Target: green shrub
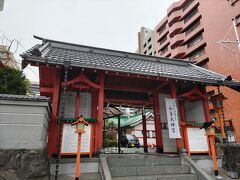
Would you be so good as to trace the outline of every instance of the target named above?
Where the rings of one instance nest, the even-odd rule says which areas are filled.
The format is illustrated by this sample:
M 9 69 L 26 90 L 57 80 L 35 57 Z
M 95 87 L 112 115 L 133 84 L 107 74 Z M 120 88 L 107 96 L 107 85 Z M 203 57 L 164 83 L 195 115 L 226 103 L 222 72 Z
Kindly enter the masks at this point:
M 0 93 L 3 94 L 12 94 L 21 95 L 25 95 L 30 92 L 30 83 L 28 79 L 26 79 L 26 78 L 22 71 L 8 67 L 4 67 L 6 68 L 0 68 Z
M 105 139 L 104 142 L 105 143 L 105 147 L 117 147 L 118 145 L 117 141 L 115 140 L 109 139 Z

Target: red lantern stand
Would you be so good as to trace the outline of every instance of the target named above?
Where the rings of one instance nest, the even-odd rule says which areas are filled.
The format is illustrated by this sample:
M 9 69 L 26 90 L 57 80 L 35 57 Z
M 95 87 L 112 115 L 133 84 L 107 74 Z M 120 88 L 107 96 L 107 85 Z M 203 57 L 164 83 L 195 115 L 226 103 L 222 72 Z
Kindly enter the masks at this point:
M 83 117 L 81 115 L 80 118 L 76 121 L 73 123 L 72 124 L 72 125 L 76 125 L 76 133 L 78 133 L 78 137 L 77 150 L 76 168 L 75 179 L 78 180 L 79 180 L 80 176 L 80 156 L 81 140 L 81 134 L 85 132 L 84 130 L 85 126 L 85 125 L 89 125 L 89 123 L 85 121 Z
M 214 122 L 211 126 L 206 129 L 206 134 L 209 140 L 210 148 L 210 150 L 212 158 L 213 164 L 213 168 L 215 176 L 218 176 L 218 167 L 217 162 L 216 151 L 215 136 L 216 136 L 215 129 L 215 125 Z

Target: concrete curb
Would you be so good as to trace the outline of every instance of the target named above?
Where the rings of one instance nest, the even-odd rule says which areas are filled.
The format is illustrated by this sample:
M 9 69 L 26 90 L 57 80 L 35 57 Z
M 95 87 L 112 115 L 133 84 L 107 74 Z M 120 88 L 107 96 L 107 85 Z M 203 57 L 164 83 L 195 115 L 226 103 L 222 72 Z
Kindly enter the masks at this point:
M 105 155 L 101 155 L 100 157 L 99 172 L 102 178 L 102 180 L 112 180 L 111 174 L 110 172 L 106 158 L 106 157 Z

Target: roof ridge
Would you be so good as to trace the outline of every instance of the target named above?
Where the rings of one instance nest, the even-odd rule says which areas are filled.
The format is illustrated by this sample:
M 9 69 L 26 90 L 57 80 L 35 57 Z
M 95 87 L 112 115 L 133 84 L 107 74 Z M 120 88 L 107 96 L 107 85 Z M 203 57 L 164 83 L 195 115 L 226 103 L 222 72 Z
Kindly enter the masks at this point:
M 110 52 L 111 53 L 106 55 L 110 55 L 117 56 L 119 55 L 114 54 L 110 54 L 114 52 L 116 53 L 120 53 L 123 55 L 118 57 L 125 57 L 123 56 L 130 58 L 136 58 L 140 59 L 144 61 L 161 62 L 163 62 L 169 64 L 187 65 L 192 62 L 186 60 L 180 59 L 175 59 L 163 57 L 153 56 L 146 55 L 130 52 L 118 50 L 114 50 L 106 48 L 102 48 L 93 46 L 84 45 L 73 43 L 66 42 L 60 41 L 44 38 L 37 36 L 34 35 L 34 38 L 38 39 L 43 41 L 42 47 L 48 42 L 50 42 L 62 44 L 73 46 L 81 47 L 85 48 L 89 48 L 89 52 L 93 52 L 97 54 L 105 54 L 107 53 L 94 52 L 94 50 L 100 50 L 108 52 Z

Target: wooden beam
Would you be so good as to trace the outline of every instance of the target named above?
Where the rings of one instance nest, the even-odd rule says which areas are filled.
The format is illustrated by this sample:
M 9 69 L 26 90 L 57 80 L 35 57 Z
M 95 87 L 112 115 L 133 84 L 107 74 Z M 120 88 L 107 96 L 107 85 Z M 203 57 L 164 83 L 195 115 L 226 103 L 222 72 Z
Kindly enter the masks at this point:
M 54 92 L 54 88 L 50 87 L 40 87 L 40 93 L 53 93 Z
M 110 71 L 110 73 L 108 70 L 107 74 L 109 75 L 118 76 L 130 78 L 145 79 L 151 80 L 155 80 L 168 81 L 169 78 L 162 77 L 158 76 L 138 74 L 129 73 L 117 72 Z
M 97 135 L 98 141 L 98 152 L 101 149 L 103 140 L 102 138 L 103 136 L 102 137 L 103 123 L 103 117 L 104 101 L 104 74 L 105 73 L 101 72 L 99 74 L 99 89 L 98 110 L 98 137 Z
M 166 86 L 169 85 L 169 82 L 165 81 L 167 82 L 164 82 L 157 87 L 157 90 L 160 90 Z
M 124 91 L 133 92 L 142 92 L 146 93 L 154 91 L 152 90 L 154 89 L 144 88 L 135 87 L 125 86 L 111 85 L 107 85 L 106 84 L 105 89 L 114 90 Z
M 51 118 L 49 127 L 48 132 L 48 153 L 50 157 L 52 157 L 52 153 L 57 153 L 57 146 L 56 146 L 58 138 L 58 128 L 57 123 L 58 105 L 59 101 L 60 87 L 60 71 L 57 69 L 55 69 L 55 73 L 53 74 L 54 78 L 54 86 L 53 90 L 52 105 L 52 116 Z
M 152 102 L 151 101 L 137 100 L 122 99 L 110 98 L 106 98 L 104 99 L 107 104 L 108 102 L 111 103 L 117 104 L 121 105 L 119 104 L 128 105 L 134 105 L 147 106 L 152 105 Z
M 80 91 L 77 91 L 76 97 L 75 110 L 75 117 L 79 117 L 80 116 L 79 111 L 80 107 L 81 109 L 80 104 Z
M 82 83 L 80 82 L 87 84 L 92 87 L 96 89 L 99 89 L 99 85 L 89 80 L 86 76 L 86 75 L 83 74 L 83 71 L 80 75 L 73 79 L 66 82 L 62 82 L 61 84 L 63 85 L 67 84 L 65 85 L 72 85 L 78 83 Z
M 156 136 L 156 152 L 159 153 L 163 153 L 163 147 L 162 130 L 160 114 L 160 107 L 161 109 L 159 102 L 159 98 L 158 91 L 154 91 L 153 96 L 153 106 L 154 120 Z

